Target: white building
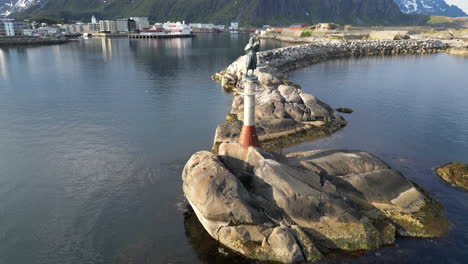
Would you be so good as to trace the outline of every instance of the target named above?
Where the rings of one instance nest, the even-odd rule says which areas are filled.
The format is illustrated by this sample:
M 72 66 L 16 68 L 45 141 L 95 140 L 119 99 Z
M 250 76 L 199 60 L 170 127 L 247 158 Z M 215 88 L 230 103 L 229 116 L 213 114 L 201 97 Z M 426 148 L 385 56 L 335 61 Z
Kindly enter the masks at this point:
M 96 17 L 93 15 L 91 19 L 91 24 L 97 24 L 98 23 Z
M 23 35 L 24 26 L 24 22 L 18 22 L 13 19 L 0 19 L 0 36 L 16 36 Z
M 231 26 L 228 28 L 232 31 L 237 31 L 239 28 L 239 22 L 235 21 L 233 21 L 232 23 L 231 21 Z
M 100 27 L 99 31 L 103 32 L 107 32 L 114 33 L 117 31 L 116 25 L 116 21 L 110 20 L 102 20 L 100 21 L 99 22 Z

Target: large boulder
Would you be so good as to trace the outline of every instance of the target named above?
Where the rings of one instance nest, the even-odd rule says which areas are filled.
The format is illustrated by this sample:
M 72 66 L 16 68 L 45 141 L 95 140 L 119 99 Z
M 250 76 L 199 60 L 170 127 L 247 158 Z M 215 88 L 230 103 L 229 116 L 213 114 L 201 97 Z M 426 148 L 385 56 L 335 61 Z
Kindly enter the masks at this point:
M 276 260 L 289 263 L 306 261 L 320 258 L 320 253 L 306 235 L 295 235 L 299 232 L 302 234 L 302 230 L 298 227 L 286 226 L 281 226 L 274 222 L 262 209 L 255 197 L 251 195 L 237 177 L 231 173 L 216 155 L 210 152 L 202 151 L 193 155 L 185 167 L 183 173 L 183 189 L 186 197 L 202 225 L 211 236 L 226 246 L 246 256 L 257 259 Z M 303 254 L 302 248 L 306 249 Z
M 320 251 L 334 249 L 351 251 L 375 249 L 393 243 L 396 234 L 413 237 L 435 237 L 443 235 L 447 226 L 442 205 L 426 192 L 376 157 L 366 152 L 339 150 L 328 150 L 293 153 L 286 156 L 252 147 L 245 148 L 235 143 L 224 143 L 219 146 L 219 156 L 206 151 L 194 154 L 185 167 L 183 173 L 183 187 L 185 195 L 203 226 L 212 237 L 228 247 L 250 258 L 276 260 L 288 263 L 302 262 L 316 260 L 322 257 Z
M 443 179 L 448 182 L 462 188 L 467 189 L 468 189 L 468 165 L 463 163 L 458 162 L 454 162 L 442 166 L 436 169 L 436 173 Z

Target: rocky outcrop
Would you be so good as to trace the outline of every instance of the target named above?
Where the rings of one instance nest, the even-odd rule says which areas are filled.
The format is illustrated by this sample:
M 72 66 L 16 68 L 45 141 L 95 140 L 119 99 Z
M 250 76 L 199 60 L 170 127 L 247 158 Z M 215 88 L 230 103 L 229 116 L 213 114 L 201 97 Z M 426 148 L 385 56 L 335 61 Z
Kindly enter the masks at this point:
M 341 127 L 346 125 L 346 121 L 337 114 L 335 110 L 312 95 L 303 93 L 298 86 L 281 85 L 277 87 L 270 87 L 263 90 L 260 94 L 256 95 L 256 106 L 257 134 L 264 147 L 269 148 L 276 148 L 278 145 L 285 146 L 294 142 L 302 141 L 303 137 L 321 136 L 330 134 Z M 215 146 L 223 142 L 236 142 L 241 132 L 244 111 L 243 96 L 239 95 L 234 95 L 231 112 L 228 116 L 227 121 L 216 129 L 215 140 Z
M 289 154 L 285 156 L 252 147 L 246 149 L 235 143 L 220 145 L 219 155 L 208 152 L 199 152 L 193 155 L 186 165 L 182 175 L 184 193 L 201 223 L 211 236 L 226 246 L 250 258 L 256 259 L 275 260 L 287 263 L 311 261 L 322 258 L 322 253 L 332 249 L 351 251 L 375 249 L 393 243 L 396 234 L 412 237 L 435 237 L 443 235 L 447 227 L 442 205 L 419 187 L 405 178 L 399 173 L 371 154 L 359 151 L 331 150 L 322 150 Z
M 351 41 L 325 40 L 321 39 L 311 44 L 282 48 L 258 53 L 258 67 L 256 71 L 259 81 L 260 94 L 256 96 L 256 119 L 259 138 L 263 147 L 272 149 L 285 146 L 308 139 L 312 139 L 329 135 L 340 128 L 346 125 L 346 121 L 331 107 L 314 96 L 303 92 L 300 86 L 283 78 L 283 74 L 288 71 L 314 63 L 333 58 L 355 56 L 387 54 L 419 53 L 434 52 L 445 49 L 446 45 L 439 41 Z M 217 127 L 214 143 L 215 153 L 222 142 L 236 142 L 241 131 L 243 115 L 243 97 L 234 93 L 232 106 L 229 116 L 235 119 L 231 122 L 227 121 Z M 239 91 L 242 87 L 243 68 L 245 64 L 245 59 L 243 55 L 225 69 L 213 75 L 213 78 L 221 81 L 224 88 L 230 91 Z
M 458 162 L 454 162 L 442 166 L 436 169 L 436 173 L 443 179 L 448 182 L 462 188 L 467 189 L 468 189 L 468 165 Z

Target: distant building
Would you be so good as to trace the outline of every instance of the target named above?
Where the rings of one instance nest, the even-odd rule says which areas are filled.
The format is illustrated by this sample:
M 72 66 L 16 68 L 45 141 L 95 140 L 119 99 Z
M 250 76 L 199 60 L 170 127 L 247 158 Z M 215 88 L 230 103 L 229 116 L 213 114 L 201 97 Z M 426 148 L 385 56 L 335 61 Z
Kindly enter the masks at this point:
M 91 18 L 91 24 L 97 24 L 98 23 L 96 17 L 93 15 Z
M 120 33 L 127 33 L 129 32 L 129 28 L 128 19 L 116 19 L 116 31 Z
M 18 36 L 23 35 L 24 27 L 24 23 L 22 22 L 15 21 L 14 19 L 0 19 L 0 36 Z
M 149 22 L 148 17 L 130 17 L 130 21 L 131 20 L 135 21 L 137 30 L 149 29 L 151 27 Z
M 137 22 L 131 19 L 129 19 L 128 22 L 129 28 L 129 32 L 135 32 L 139 29 L 138 28 L 136 23 Z
M 307 27 L 307 24 L 294 24 L 290 26 L 289 29 L 295 30 L 299 30 L 303 28 Z
M 98 23 L 89 23 L 88 26 L 88 30 L 91 31 L 96 32 L 100 31 L 100 24 Z
M 235 21 L 234 21 L 232 22 L 231 23 L 231 24 L 229 28 L 230 31 L 238 31 L 239 29 L 239 22 Z
M 137 26 L 135 21 L 131 19 L 117 19 L 116 22 L 116 31 L 120 33 L 123 33 L 134 32 L 137 30 Z
M 65 32 L 65 30 L 61 28 L 51 27 L 41 27 L 32 32 L 35 32 L 35 35 L 44 36 L 53 36 L 60 35 L 60 34 Z
M 226 26 L 222 25 L 206 24 L 202 23 L 192 23 L 188 25 L 193 29 L 193 32 L 217 32 L 224 31 Z
M 66 24 L 68 25 L 63 25 L 62 28 L 65 29 L 66 32 L 71 33 L 82 33 L 89 29 L 88 25 L 82 24 Z
M 116 21 L 112 20 L 103 20 L 99 21 L 99 23 L 100 26 L 99 31 L 104 32 L 114 33 L 117 32 L 116 23 Z

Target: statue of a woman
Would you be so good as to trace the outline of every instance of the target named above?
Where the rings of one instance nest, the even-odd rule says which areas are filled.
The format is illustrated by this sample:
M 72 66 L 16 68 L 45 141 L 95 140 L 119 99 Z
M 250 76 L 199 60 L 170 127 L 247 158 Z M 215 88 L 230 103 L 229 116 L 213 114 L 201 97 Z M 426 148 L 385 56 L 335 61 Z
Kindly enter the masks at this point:
M 249 42 L 245 48 L 246 56 L 246 61 L 245 76 L 254 76 L 254 72 L 257 67 L 257 56 L 256 54 L 259 48 L 259 43 L 257 39 L 253 37 L 249 38 Z M 249 70 L 252 70 L 252 73 L 249 75 Z

